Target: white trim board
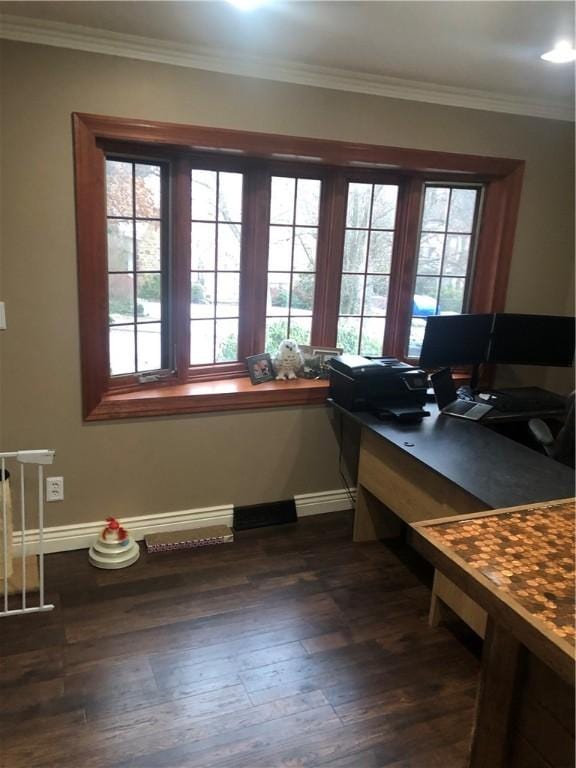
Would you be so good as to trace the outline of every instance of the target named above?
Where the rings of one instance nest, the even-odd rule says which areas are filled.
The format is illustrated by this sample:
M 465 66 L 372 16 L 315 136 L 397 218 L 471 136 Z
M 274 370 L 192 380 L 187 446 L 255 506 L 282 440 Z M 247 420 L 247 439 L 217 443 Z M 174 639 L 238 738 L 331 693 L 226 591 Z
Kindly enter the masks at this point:
M 147 534 L 217 525 L 225 525 L 232 526 L 233 516 L 233 504 L 186 510 L 125 518 L 121 521 L 135 540 L 142 540 Z M 98 521 L 73 525 L 47 527 L 44 531 L 44 552 L 49 553 L 89 548 L 106 523 Z M 345 489 L 337 490 L 298 495 L 294 496 L 298 518 L 302 517 L 352 509 L 355 498 L 355 488 L 349 494 Z M 38 553 L 39 540 L 38 529 L 27 530 L 26 543 L 26 551 L 30 554 Z M 20 556 L 22 540 L 21 531 L 15 531 L 13 539 L 15 556 Z
M 233 55 L 222 49 L 185 45 L 168 41 L 59 22 L 55 22 L 0 13 L 0 38 L 11 40 L 154 62 L 208 71 L 336 90 L 457 107 L 567 121 L 575 120 L 571 103 L 521 97 L 510 94 L 492 92 L 357 72 L 352 70 L 314 65 L 305 65 L 292 61 L 261 57 Z

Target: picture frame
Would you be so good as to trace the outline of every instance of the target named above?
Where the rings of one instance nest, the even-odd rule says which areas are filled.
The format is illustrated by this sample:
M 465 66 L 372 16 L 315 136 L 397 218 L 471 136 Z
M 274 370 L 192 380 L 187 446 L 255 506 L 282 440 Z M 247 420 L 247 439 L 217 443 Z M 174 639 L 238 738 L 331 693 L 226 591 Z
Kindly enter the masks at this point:
M 299 344 L 299 349 L 305 360 L 310 358 L 313 357 L 313 348 L 311 345 Z
M 313 347 L 309 359 L 305 360 L 305 369 L 308 373 L 307 378 L 313 378 L 328 379 L 330 375 L 329 360 L 333 357 L 343 354 L 343 349 L 335 347 L 333 348 L 323 348 Z
M 320 365 L 321 369 L 327 367 L 327 362 L 333 357 L 343 354 L 343 348 L 314 348 L 312 353 L 313 357 L 319 358 Z
M 275 380 L 275 374 L 271 357 L 267 352 L 255 355 L 249 356 L 244 359 L 246 363 L 251 382 L 254 385 L 269 381 Z

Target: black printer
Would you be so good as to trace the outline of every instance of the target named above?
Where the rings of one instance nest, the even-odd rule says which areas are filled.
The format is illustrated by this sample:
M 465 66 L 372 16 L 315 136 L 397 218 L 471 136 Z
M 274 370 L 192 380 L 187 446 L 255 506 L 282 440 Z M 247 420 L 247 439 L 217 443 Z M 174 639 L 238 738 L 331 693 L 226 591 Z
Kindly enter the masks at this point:
M 389 357 L 372 359 L 356 355 L 344 354 L 333 358 L 330 363 L 330 396 L 336 403 L 350 411 L 368 410 L 402 419 L 420 418 L 425 415 L 430 415 L 421 407 L 426 403 L 427 376 L 424 371 Z

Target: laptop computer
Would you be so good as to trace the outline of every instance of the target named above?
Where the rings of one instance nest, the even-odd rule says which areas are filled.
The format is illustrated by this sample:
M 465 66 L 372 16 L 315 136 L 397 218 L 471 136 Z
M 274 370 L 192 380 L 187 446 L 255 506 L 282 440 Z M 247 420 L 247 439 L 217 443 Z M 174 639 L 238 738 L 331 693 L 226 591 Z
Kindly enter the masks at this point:
M 456 388 L 449 368 L 445 368 L 438 372 L 431 375 L 430 377 L 435 396 L 441 413 L 475 421 L 482 419 L 486 414 L 493 410 L 493 406 L 466 400 L 458 399 Z

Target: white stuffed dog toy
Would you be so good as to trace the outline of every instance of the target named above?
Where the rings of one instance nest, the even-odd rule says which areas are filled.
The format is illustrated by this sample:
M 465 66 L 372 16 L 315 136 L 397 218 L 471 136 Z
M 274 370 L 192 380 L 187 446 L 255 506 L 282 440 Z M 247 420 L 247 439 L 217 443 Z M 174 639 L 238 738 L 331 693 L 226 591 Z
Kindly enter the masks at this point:
M 297 371 L 303 366 L 303 357 L 296 342 L 290 339 L 285 339 L 279 346 L 275 360 L 276 380 L 283 380 L 287 378 L 292 380 L 297 378 Z

